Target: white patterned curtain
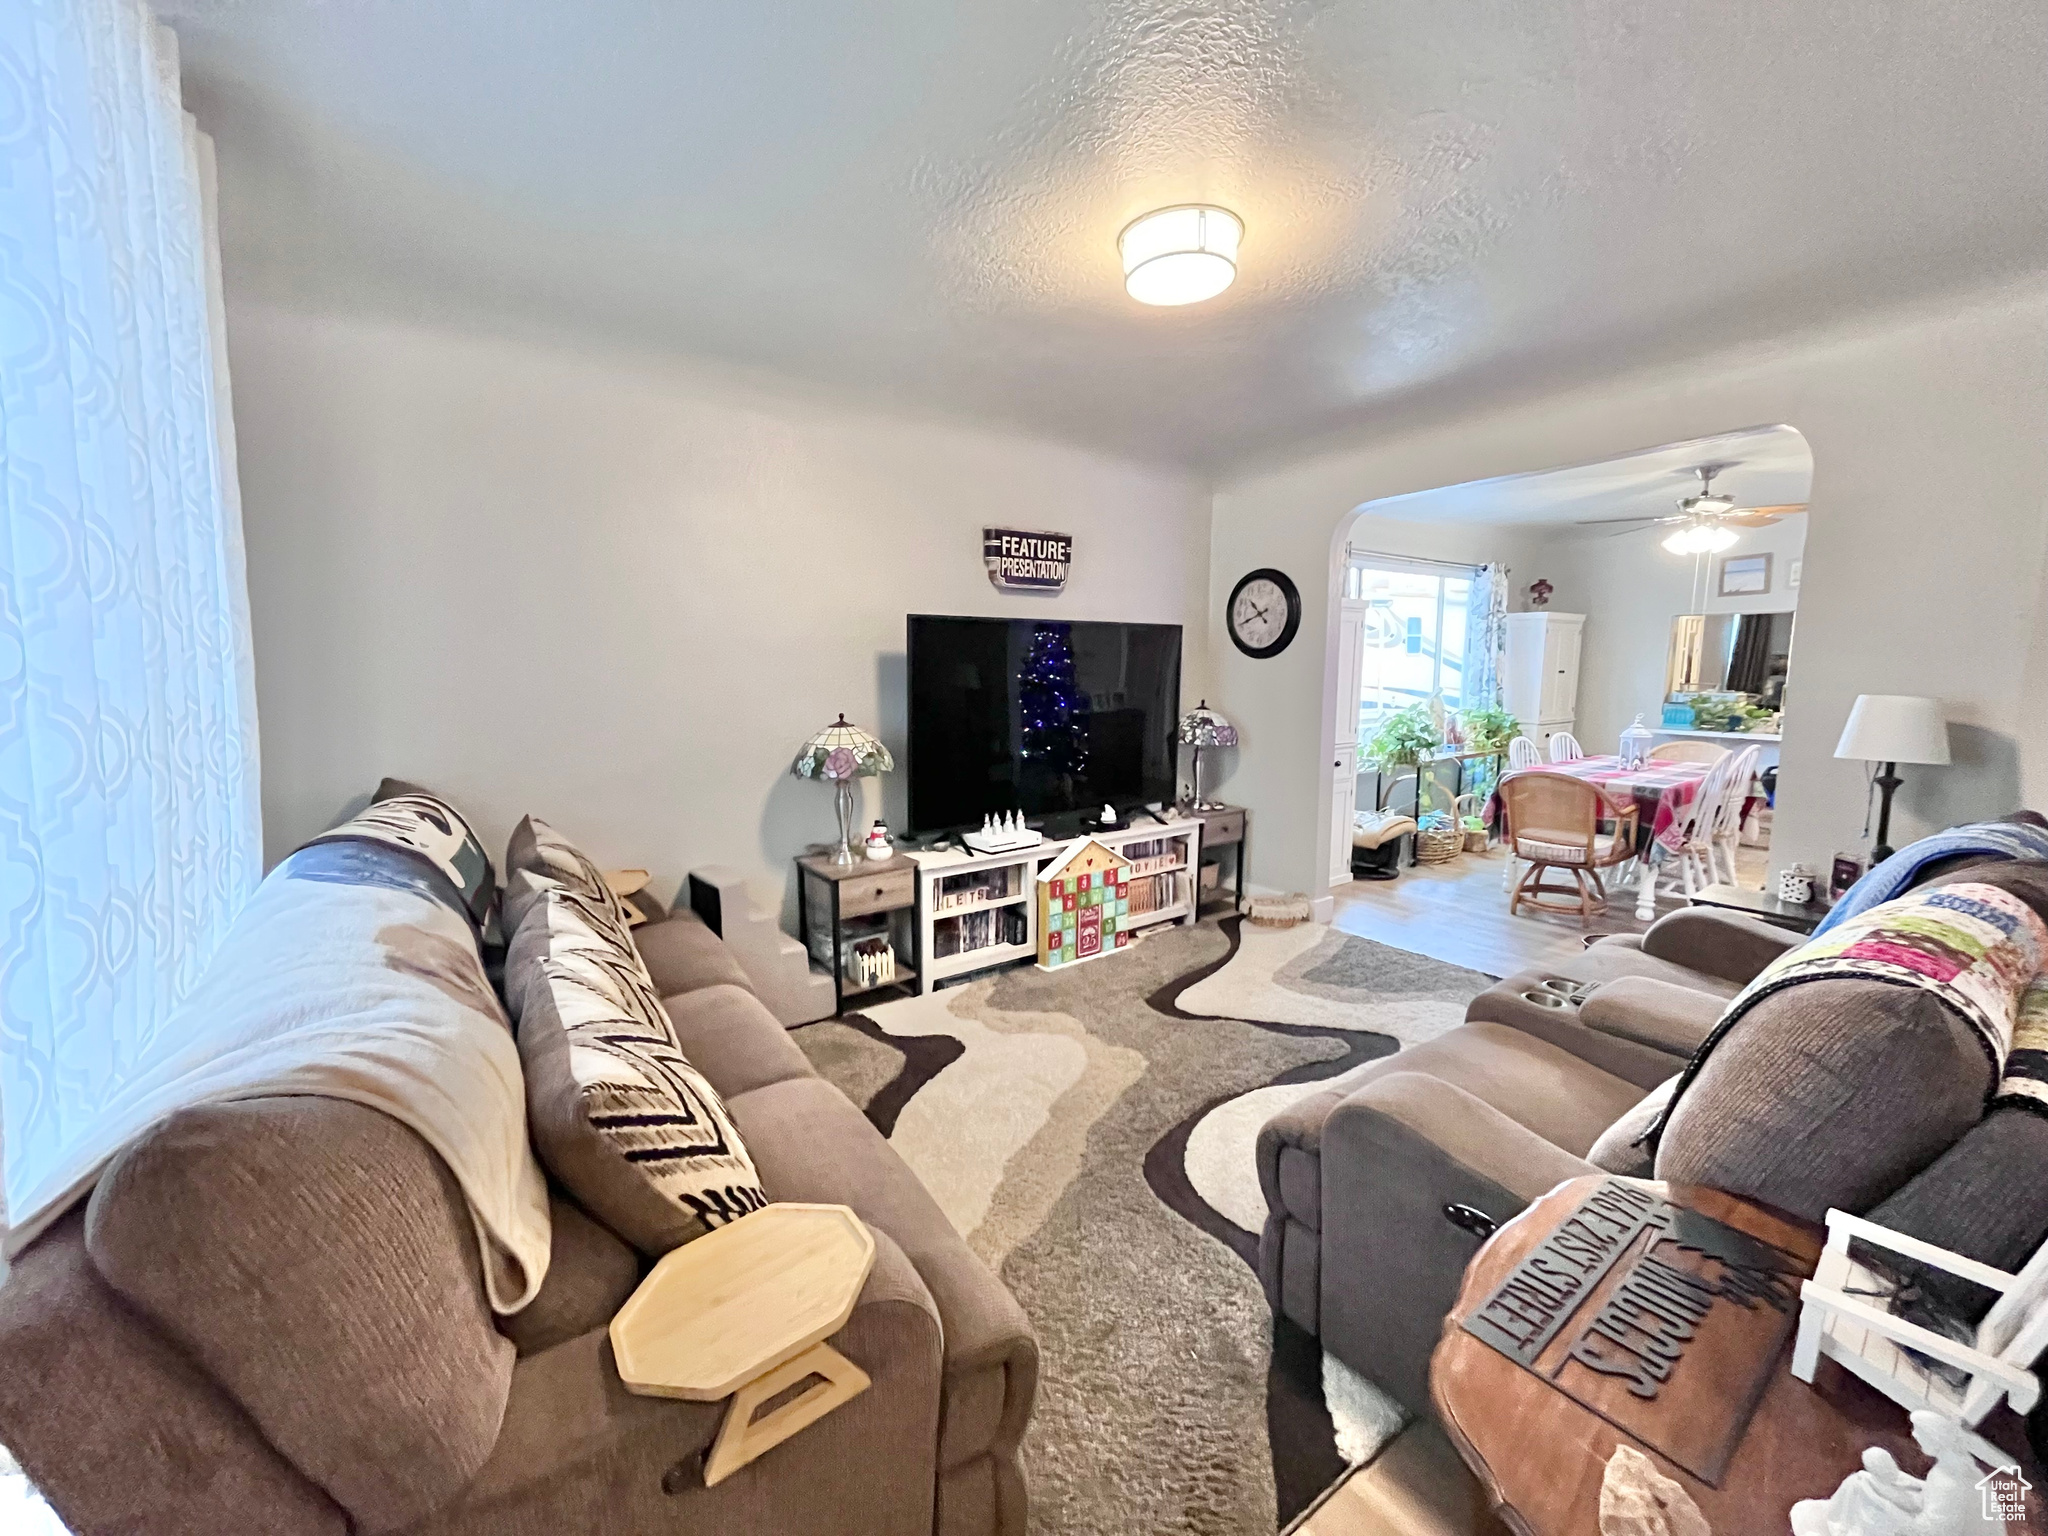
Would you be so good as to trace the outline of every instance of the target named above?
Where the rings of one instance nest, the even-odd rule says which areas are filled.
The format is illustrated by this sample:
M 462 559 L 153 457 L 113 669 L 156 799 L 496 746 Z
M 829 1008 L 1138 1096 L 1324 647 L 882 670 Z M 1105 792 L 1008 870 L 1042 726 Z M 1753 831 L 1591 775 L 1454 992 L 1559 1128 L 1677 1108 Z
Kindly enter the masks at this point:
M 32 1205 L 61 1156 L 193 983 L 261 874 L 254 689 L 211 205 L 211 147 L 181 108 L 175 40 L 136 0 L 0 0 L 0 1100 L 8 1204 Z
M 1473 586 L 1469 611 L 1470 638 L 1467 646 L 1464 702 L 1467 708 L 1493 709 L 1501 703 L 1500 668 L 1505 652 L 1508 591 L 1508 570 L 1503 564 L 1490 563 L 1481 567 Z

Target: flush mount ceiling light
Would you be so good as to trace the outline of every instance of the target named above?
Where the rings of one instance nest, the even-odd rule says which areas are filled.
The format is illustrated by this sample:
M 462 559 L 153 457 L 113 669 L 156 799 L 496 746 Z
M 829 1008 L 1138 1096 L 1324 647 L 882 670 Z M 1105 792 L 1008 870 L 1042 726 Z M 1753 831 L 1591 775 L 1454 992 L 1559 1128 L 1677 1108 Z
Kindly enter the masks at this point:
M 1176 306 L 1200 302 L 1220 294 L 1234 282 L 1239 244 L 1243 233 L 1243 223 L 1228 210 L 1208 205 L 1185 205 L 1154 211 L 1133 221 L 1119 234 L 1118 242 L 1128 294 L 1139 302 L 1157 306 Z

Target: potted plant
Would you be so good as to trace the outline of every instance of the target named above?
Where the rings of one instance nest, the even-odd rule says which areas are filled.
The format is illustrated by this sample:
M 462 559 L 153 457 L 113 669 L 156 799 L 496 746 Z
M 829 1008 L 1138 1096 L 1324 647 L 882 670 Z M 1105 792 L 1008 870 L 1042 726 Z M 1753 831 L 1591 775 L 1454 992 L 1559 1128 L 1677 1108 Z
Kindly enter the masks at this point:
M 1460 711 L 1459 717 L 1468 748 L 1476 752 L 1502 754 L 1476 765 L 1472 782 L 1475 794 L 1483 801 L 1494 787 L 1509 743 L 1522 732 L 1520 722 L 1511 712 L 1501 708 L 1474 709 Z
M 1462 847 L 1463 835 L 1452 815 L 1434 810 L 1427 781 L 1420 773 L 1420 764 L 1436 756 L 1442 744 L 1441 734 L 1428 704 L 1419 702 L 1389 716 L 1362 750 L 1362 757 L 1384 773 L 1405 766 L 1416 768 L 1417 856 L 1423 862 L 1437 862 L 1456 854 Z

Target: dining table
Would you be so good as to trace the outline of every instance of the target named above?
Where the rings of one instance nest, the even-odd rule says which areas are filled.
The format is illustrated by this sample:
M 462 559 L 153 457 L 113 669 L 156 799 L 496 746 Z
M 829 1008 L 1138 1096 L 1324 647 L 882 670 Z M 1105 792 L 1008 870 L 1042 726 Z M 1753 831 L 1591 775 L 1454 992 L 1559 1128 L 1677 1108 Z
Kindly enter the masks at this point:
M 1591 783 L 1619 813 L 1632 803 L 1637 809 L 1636 855 L 1639 863 L 1636 918 L 1647 923 L 1655 918 L 1655 888 L 1659 863 L 1682 850 L 1684 814 L 1714 764 L 1688 761 L 1646 760 L 1632 765 L 1620 755 L 1606 754 L 1548 763 L 1504 773 L 1501 785 L 1522 773 L 1560 773 Z M 1485 806 L 1483 818 L 1490 825 L 1498 825 L 1501 813 L 1498 785 Z

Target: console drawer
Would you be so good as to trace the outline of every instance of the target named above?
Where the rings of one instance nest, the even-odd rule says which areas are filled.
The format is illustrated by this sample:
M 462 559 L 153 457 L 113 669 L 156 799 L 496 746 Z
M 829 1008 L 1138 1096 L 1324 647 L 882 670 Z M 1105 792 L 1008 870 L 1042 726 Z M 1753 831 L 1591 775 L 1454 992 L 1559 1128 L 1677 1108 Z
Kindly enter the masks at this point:
M 1213 847 L 1240 842 L 1244 838 L 1245 814 L 1242 809 L 1210 815 L 1204 818 L 1203 841 L 1205 847 Z
M 902 869 L 873 876 L 858 874 L 838 882 L 841 918 L 857 916 L 906 907 L 914 903 L 916 870 Z

